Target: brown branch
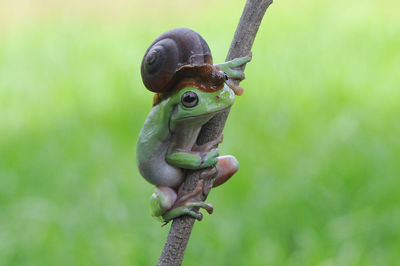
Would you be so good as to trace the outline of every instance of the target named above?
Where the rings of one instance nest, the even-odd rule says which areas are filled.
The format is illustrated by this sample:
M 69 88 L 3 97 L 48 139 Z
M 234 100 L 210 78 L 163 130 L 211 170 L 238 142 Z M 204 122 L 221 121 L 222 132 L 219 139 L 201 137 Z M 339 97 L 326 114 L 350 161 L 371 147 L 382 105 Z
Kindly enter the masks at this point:
M 268 7 L 272 2 L 272 0 L 247 0 L 246 4 L 237 28 L 226 59 L 228 61 L 238 57 L 242 57 L 248 55 L 251 51 L 252 46 L 259 27 L 265 12 Z M 175 219 L 172 223 L 168 237 L 158 264 L 163 266 L 168 265 L 181 265 L 189 238 L 195 221 L 195 219 L 189 216 L 182 216 Z M 205 125 L 203 127 L 198 138 L 197 143 L 200 145 L 216 139 L 222 133 L 229 111 L 217 115 Z M 201 170 L 188 173 L 185 181 L 183 190 L 186 194 L 195 188 L 200 176 Z M 208 195 L 203 195 L 204 201 Z M 238 80 L 236 84 L 240 82 Z

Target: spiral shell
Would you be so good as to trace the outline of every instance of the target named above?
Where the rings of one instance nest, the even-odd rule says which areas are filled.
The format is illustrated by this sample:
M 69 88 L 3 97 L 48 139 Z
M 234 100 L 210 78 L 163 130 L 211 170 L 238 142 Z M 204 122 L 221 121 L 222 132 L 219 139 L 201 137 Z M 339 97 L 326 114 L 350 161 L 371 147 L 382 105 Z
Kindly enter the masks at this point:
M 188 65 L 195 66 L 208 64 L 212 64 L 212 57 L 211 52 L 206 42 L 199 34 L 192 30 L 185 28 L 176 28 L 161 34 L 151 45 L 147 50 L 142 61 L 141 70 L 142 79 L 144 84 L 150 91 L 160 93 L 167 92 L 176 82 L 177 77 L 176 72 L 183 66 Z

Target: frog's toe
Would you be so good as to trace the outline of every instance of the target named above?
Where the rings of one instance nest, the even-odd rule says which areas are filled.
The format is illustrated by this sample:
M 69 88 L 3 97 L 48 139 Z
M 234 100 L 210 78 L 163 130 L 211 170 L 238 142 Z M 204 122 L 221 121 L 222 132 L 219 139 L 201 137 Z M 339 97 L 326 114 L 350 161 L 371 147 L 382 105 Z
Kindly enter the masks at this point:
M 251 61 L 252 57 L 252 52 L 250 52 L 249 55 L 242 57 L 238 58 L 238 63 L 241 65 L 245 64 Z
M 250 52 L 247 56 L 236 58 L 230 61 L 231 62 L 230 67 L 236 67 L 241 66 L 251 61 L 252 57 L 252 53 Z
M 205 179 L 209 179 L 217 175 L 217 174 L 219 170 L 219 165 L 217 164 L 208 168 L 203 169 L 201 173 L 200 174 L 200 179 L 207 180 Z
M 194 208 L 202 208 L 206 210 L 209 214 L 212 214 L 213 212 L 213 206 L 211 204 L 201 201 L 196 201 L 194 202 L 187 202 L 185 203 L 185 207 Z
M 201 221 L 203 219 L 203 215 L 202 213 L 195 210 L 191 210 L 186 213 L 199 221 Z
M 229 69 L 229 71 L 227 73 L 228 77 L 232 79 L 238 80 L 242 80 L 245 79 L 245 75 L 243 71 L 239 70 Z

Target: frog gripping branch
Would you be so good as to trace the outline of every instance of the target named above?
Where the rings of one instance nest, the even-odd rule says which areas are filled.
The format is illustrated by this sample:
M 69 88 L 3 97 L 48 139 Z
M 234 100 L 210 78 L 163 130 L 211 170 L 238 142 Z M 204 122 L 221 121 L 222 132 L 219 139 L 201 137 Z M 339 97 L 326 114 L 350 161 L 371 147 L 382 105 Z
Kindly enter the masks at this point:
M 145 179 L 156 187 L 151 199 L 151 214 L 161 221 L 166 223 L 175 218 L 186 214 L 200 221 L 203 216 L 199 208 L 205 209 L 209 213 L 213 213 L 213 207 L 201 199 L 202 194 L 207 195 L 211 188 L 222 184 L 230 178 L 238 169 L 238 161 L 232 156 L 219 156 L 217 145 L 222 141 L 222 133 L 217 139 L 198 146 L 196 142 L 203 126 L 218 114 L 231 107 L 237 94 L 241 96 L 243 89 L 231 81 L 244 79 L 243 71 L 233 69 L 243 65 L 252 60 L 250 56 L 241 57 L 218 65 L 213 65 L 211 52 L 206 42 L 198 33 L 186 28 L 177 28 L 161 34 L 151 45 L 146 52 L 142 62 L 141 71 L 143 82 L 149 90 L 156 93 L 153 102 L 153 107 L 147 118 L 140 134 L 137 146 L 137 161 L 140 172 Z M 183 184 L 188 170 L 202 170 L 200 180 L 193 191 L 189 193 L 183 193 Z
M 156 191 L 151 198 L 152 214 L 162 221 L 173 220 L 163 251 L 157 265 L 181 265 L 195 220 L 203 217 L 198 211 L 200 207 L 212 213 L 212 206 L 204 202 L 211 188 L 223 183 L 232 176 L 237 169 L 237 163 L 233 156 L 218 156 L 217 146 L 222 140 L 222 133 L 230 108 L 229 102 L 233 100 L 235 95 L 242 95 L 243 89 L 238 86 L 244 76 L 243 72 L 260 25 L 266 10 L 272 4 L 272 0 L 247 0 L 224 64 L 212 65 L 212 58 L 208 46 L 201 36 L 189 30 L 188 34 L 191 38 L 176 39 L 170 35 L 171 31 L 163 34 L 148 48 L 142 65 L 142 76 L 147 88 L 156 93 L 154 100 L 154 107 L 146 121 L 139 138 L 138 158 L 139 168 L 147 180 L 156 185 Z M 172 186 L 161 181 L 161 176 L 171 169 L 178 173 Z M 169 166 L 165 168 L 146 166 L 146 155 L 157 163 Z M 162 71 L 155 68 L 158 56 L 162 65 L 167 64 Z M 161 55 L 161 50 L 166 49 L 168 43 L 171 53 Z M 156 48 L 151 56 L 147 57 L 152 48 Z M 201 107 L 195 112 L 192 105 Z M 188 29 L 175 29 L 179 31 L 188 31 Z M 152 80 L 150 84 L 146 84 L 147 80 Z M 188 52 L 187 48 L 195 49 Z M 189 112 L 194 114 L 191 118 Z

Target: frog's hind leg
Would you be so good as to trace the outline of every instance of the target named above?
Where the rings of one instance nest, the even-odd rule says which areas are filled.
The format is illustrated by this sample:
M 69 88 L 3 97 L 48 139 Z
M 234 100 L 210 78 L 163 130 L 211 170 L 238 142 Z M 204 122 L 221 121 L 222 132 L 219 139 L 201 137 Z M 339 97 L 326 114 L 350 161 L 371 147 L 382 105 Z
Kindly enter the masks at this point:
M 171 208 L 162 215 L 163 221 L 168 221 L 180 216 L 185 215 L 189 215 L 193 217 L 198 220 L 201 220 L 203 216 L 198 210 L 198 208 L 202 208 L 206 210 L 210 215 L 213 211 L 213 206 L 201 200 L 201 196 L 203 192 L 203 180 L 200 180 L 196 187 L 193 191 L 179 197 L 179 195 L 177 199 Z
M 158 186 L 152 197 L 152 215 L 156 217 L 162 217 L 162 221 L 167 222 L 177 217 L 184 215 L 188 215 L 200 221 L 204 216 L 199 212 L 199 208 L 204 208 L 210 215 L 213 211 L 213 206 L 201 200 L 203 194 L 207 195 L 211 187 L 216 187 L 226 182 L 238 169 L 238 163 L 235 157 L 231 156 L 220 156 L 218 159 L 218 164 L 214 166 L 204 170 L 194 190 L 186 194 L 183 194 L 182 185 L 177 194 L 173 188 Z M 207 182 L 208 177 L 215 181 L 213 182 Z
M 172 188 L 164 186 L 157 186 L 154 192 L 151 197 L 150 203 L 151 215 L 157 218 L 161 216 L 167 210 L 171 208 L 175 202 L 177 198 L 177 194 L 176 193 Z
M 198 207 L 203 208 L 210 214 L 212 214 L 213 210 L 213 209 L 212 205 L 204 202 L 200 200 L 200 196 L 202 195 L 204 188 L 204 184 L 202 179 L 200 179 L 197 184 L 195 188 L 192 192 L 186 194 L 181 197 L 178 198 L 174 205 L 175 206 L 182 206 L 180 205 L 187 207 Z

